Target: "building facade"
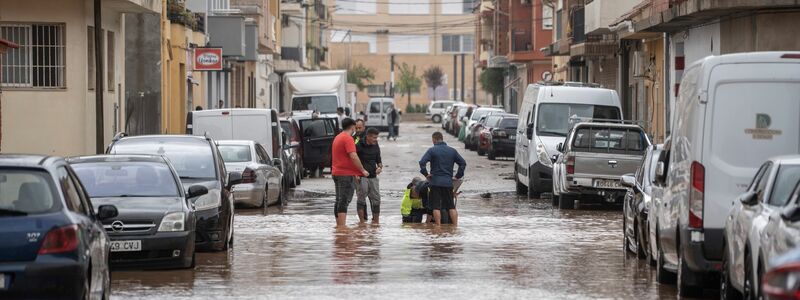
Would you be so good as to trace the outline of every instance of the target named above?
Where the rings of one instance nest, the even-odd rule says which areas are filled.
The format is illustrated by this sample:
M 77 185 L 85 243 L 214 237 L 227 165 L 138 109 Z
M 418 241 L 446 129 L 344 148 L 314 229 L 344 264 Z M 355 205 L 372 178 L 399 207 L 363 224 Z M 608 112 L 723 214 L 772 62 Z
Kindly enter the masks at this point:
M 334 69 L 348 69 L 359 65 L 370 69 L 375 75 L 364 90 L 358 93 L 357 111 L 363 110 L 370 97 L 394 97 L 399 107 L 404 110 L 410 105 L 426 106 L 433 100 L 456 99 L 471 103 L 486 104 L 488 98 L 477 81 L 481 71 L 476 62 L 474 12 L 478 5 L 478 1 L 434 1 L 422 0 L 413 2 L 394 0 L 385 1 L 365 0 L 330 0 L 329 5 L 336 8 L 332 10 L 332 22 L 328 33 L 330 58 L 329 66 Z M 422 82 L 420 90 L 411 92 L 411 98 L 394 89 L 392 83 L 396 86 L 400 77 L 400 68 L 404 64 L 411 70 L 416 69 L 416 75 Z M 428 87 L 422 75 L 431 66 L 437 66 L 443 71 L 442 84 L 437 87 Z

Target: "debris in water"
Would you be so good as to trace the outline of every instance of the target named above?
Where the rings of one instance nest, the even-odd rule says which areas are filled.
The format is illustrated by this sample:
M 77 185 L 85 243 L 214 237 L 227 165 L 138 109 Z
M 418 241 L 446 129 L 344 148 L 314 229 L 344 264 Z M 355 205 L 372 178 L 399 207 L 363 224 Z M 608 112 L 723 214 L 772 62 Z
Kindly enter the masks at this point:
M 483 198 L 487 199 L 492 197 L 492 194 L 489 192 L 485 192 L 487 193 L 482 193 L 480 196 Z

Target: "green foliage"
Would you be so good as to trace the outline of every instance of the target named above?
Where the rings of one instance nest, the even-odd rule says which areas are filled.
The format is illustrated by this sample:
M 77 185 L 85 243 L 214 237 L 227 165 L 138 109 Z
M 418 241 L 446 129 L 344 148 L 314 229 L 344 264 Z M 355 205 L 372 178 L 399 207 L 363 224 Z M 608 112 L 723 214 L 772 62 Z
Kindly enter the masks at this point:
M 355 84 L 359 90 L 359 91 L 363 91 L 367 84 L 372 82 L 375 78 L 374 70 L 365 66 L 360 63 L 355 63 L 347 72 L 347 79 L 348 83 Z
M 417 112 L 414 105 L 412 104 L 408 104 L 406 107 L 406 108 L 405 112 L 408 113 L 413 113 Z
M 504 74 L 503 69 L 499 68 L 486 68 L 481 74 L 479 79 L 482 89 L 487 92 L 492 94 L 493 96 L 502 95 L 504 89 L 503 82 Z
M 421 104 L 416 104 L 416 112 L 423 113 L 427 112 L 427 107 Z
M 402 94 L 400 95 L 406 95 L 408 98 L 408 102 L 407 106 L 410 107 L 411 105 L 411 94 L 419 91 L 422 83 L 420 78 L 416 75 L 416 66 L 411 67 L 406 63 L 402 63 L 399 67 L 399 77 L 395 88 Z M 411 112 L 407 108 L 406 112 Z

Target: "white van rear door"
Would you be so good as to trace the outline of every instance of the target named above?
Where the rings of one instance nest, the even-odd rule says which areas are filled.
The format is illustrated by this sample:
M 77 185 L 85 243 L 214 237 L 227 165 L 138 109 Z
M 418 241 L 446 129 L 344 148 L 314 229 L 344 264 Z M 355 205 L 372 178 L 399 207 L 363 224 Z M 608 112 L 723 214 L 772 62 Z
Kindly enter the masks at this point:
M 232 121 L 233 139 L 240 140 L 252 140 L 260 143 L 269 153 L 273 153 L 271 131 L 269 116 L 267 114 L 269 111 L 265 110 L 267 113 L 260 113 L 240 112 L 236 114 Z
M 226 110 L 220 110 L 220 111 L 196 113 L 193 114 L 193 135 L 202 136 L 208 133 L 213 139 L 220 140 L 228 140 L 233 139 L 233 135 L 230 111 Z
M 708 96 L 709 102 L 706 112 L 705 132 L 702 162 L 705 168 L 705 187 L 704 228 L 723 228 L 726 216 L 734 200 L 745 189 L 761 164 L 770 157 L 787 154 L 797 154 L 800 149 L 800 80 L 800 64 L 775 63 L 771 64 L 729 64 L 715 67 L 710 76 Z

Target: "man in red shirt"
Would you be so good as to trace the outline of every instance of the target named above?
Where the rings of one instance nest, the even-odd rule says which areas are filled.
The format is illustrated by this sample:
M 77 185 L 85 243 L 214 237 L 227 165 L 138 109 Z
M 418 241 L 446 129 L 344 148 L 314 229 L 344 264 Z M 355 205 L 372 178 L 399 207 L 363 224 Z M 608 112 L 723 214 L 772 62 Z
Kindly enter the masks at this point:
M 349 118 L 344 118 L 341 123 L 343 131 L 335 137 L 332 146 L 332 175 L 335 185 L 336 200 L 334 210 L 338 228 L 345 226 L 348 207 L 355 193 L 357 178 L 363 176 L 369 176 L 369 172 L 365 170 L 361 163 L 357 154 L 354 140 L 352 136 L 355 131 L 355 122 Z

